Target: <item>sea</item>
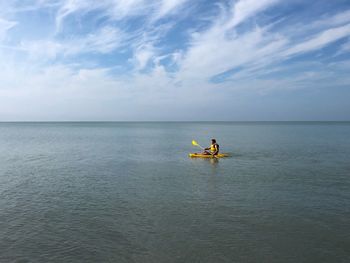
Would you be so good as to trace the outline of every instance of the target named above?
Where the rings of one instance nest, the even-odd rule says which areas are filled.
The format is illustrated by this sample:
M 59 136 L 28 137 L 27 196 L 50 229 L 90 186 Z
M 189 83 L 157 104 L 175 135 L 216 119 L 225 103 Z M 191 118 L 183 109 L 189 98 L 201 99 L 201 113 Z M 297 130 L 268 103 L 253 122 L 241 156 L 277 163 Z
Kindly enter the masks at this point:
M 271 263 L 276 262 L 350 262 L 350 122 L 7 122 L 0 124 L 0 262 L 118 262 L 191 262 L 243 262 Z M 207 148 L 212 138 L 217 139 L 221 152 L 230 153 L 230 158 L 188 158 L 188 153 L 202 151 L 191 144 L 192 139 Z

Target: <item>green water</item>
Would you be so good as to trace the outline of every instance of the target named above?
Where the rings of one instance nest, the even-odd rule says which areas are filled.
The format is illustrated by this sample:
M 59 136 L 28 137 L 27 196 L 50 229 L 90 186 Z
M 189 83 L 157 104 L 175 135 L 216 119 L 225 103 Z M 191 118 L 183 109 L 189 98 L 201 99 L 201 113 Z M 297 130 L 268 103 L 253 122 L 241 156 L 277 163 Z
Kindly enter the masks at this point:
M 288 123 L 0 123 L 0 262 L 350 262 L 350 123 L 332 123 L 328 122 L 308 123 Z M 191 145 L 191 139 L 196 139 L 200 144 L 207 145 L 212 137 L 216 137 L 222 152 L 231 152 L 232 158 L 215 160 L 187 158 L 188 153 L 198 150 Z

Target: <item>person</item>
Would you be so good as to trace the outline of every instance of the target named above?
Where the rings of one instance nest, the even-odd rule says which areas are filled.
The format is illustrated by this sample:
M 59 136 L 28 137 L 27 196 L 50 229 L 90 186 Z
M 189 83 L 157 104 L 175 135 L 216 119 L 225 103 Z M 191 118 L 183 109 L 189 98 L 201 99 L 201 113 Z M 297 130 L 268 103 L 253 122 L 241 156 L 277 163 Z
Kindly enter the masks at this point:
M 219 146 L 216 141 L 216 139 L 212 139 L 211 142 L 211 143 L 210 147 L 204 149 L 204 150 L 203 154 L 212 155 L 217 155 L 219 152 Z

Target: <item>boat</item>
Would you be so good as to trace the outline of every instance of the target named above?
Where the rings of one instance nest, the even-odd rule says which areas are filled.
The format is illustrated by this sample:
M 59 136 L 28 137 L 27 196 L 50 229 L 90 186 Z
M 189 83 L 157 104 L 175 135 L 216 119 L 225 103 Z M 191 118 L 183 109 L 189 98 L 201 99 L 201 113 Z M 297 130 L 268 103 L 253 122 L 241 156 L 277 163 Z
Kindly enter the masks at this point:
M 229 157 L 229 154 L 227 153 L 220 153 L 216 155 L 213 156 L 213 155 L 198 153 L 191 153 L 190 152 L 189 157 L 194 158 L 220 158 Z

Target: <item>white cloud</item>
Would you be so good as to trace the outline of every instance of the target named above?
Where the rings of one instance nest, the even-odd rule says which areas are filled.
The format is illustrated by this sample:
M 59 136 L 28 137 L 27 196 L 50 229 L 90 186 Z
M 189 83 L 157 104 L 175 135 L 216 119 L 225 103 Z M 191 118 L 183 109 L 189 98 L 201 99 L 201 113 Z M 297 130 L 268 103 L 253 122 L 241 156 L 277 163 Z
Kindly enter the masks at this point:
M 275 60 L 278 53 L 283 50 L 288 42 L 287 38 L 277 34 L 273 34 L 267 31 L 263 28 L 256 27 L 251 30 L 241 34 L 237 34 L 232 28 L 258 12 L 266 9 L 278 1 L 267 1 L 256 2 L 247 0 L 243 0 L 238 2 L 232 7 L 233 13 L 229 13 L 233 18 L 229 17 L 225 22 L 224 17 L 228 16 L 224 12 L 220 18 L 216 18 L 211 27 L 205 31 L 193 33 L 190 46 L 186 53 L 182 55 L 182 59 L 179 63 L 180 70 L 178 78 L 184 80 L 192 79 L 206 81 L 216 75 L 232 69 L 236 67 L 248 66 L 250 64 L 268 64 Z
M 350 38 L 347 43 L 343 44 L 341 48 L 341 52 L 345 53 L 350 52 Z
M 180 70 L 177 76 L 177 80 L 188 81 L 200 81 L 204 82 L 217 75 L 233 69 L 239 69 L 239 73 L 235 73 L 233 78 L 227 77 L 227 79 L 232 79 L 244 78 L 247 80 L 252 77 L 260 71 L 266 71 L 266 67 L 270 70 L 273 65 L 283 61 L 288 57 L 320 49 L 338 40 L 350 35 L 350 24 L 332 28 L 328 28 L 308 39 L 286 35 L 273 31 L 274 28 L 268 25 L 264 28 L 260 28 L 259 26 L 238 34 L 233 28 L 258 12 L 262 11 L 278 2 L 276 1 L 263 1 L 250 5 L 253 2 L 247 1 L 238 1 L 233 7 L 233 17 L 226 20 L 227 14 L 223 13 L 220 17 L 216 19 L 208 29 L 200 32 L 195 32 L 192 36 L 188 50 L 182 55 L 180 60 L 177 59 Z M 345 15 L 348 12 L 343 12 L 331 18 L 328 22 L 329 25 L 342 24 L 347 19 Z M 310 27 L 310 25 L 306 24 L 297 28 L 296 35 Z M 323 19 L 320 19 L 319 24 L 325 23 Z M 315 25 L 319 22 L 315 20 Z
M 161 0 L 160 6 L 156 13 L 154 20 L 160 19 L 161 18 L 177 10 L 185 4 L 188 0 Z
M 7 33 L 7 31 L 14 27 L 17 23 L 13 21 L 10 21 L 0 18 L 0 41 L 4 39 Z
M 125 33 L 118 29 L 113 27 L 106 26 L 95 32 L 84 36 L 72 38 L 60 41 L 50 40 L 28 41 L 22 41 L 20 48 L 28 53 L 30 57 L 35 58 L 49 59 L 53 59 L 59 56 L 69 56 L 82 54 L 87 53 L 99 53 L 104 54 L 109 53 L 113 51 L 119 47 L 126 44 L 123 42 L 126 41 L 128 36 L 125 35 Z
M 96 3 L 96 2 L 88 0 L 65 0 L 62 5 L 59 9 L 57 13 L 56 20 L 56 27 L 57 31 L 60 31 L 65 18 L 72 14 L 76 12 L 80 12 L 92 10 L 96 8 L 97 8 Z
M 350 10 L 347 10 L 336 14 L 332 16 L 327 16 L 324 18 L 318 20 L 311 24 L 310 27 L 314 28 L 328 26 L 337 26 L 346 24 L 350 22 Z
M 306 18 L 312 20 L 306 22 L 302 20 L 291 25 L 287 24 L 283 29 L 279 29 L 281 33 L 287 35 L 296 39 L 310 38 L 310 35 L 315 35 L 315 32 L 318 33 L 326 30 L 344 25 L 350 23 L 350 10 L 346 10 L 332 15 L 327 14 L 319 17 L 314 17 Z
M 73 49 L 67 53 L 71 52 L 75 53 L 82 49 L 82 52 L 103 53 L 108 53 L 114 50 L 122 44 L 127 38 L 124 32 L 114 27 L 107 26 L 103 28 L 95 33 L 88 34 L 86 37 L 75 40 L 72 41 L 72 46 L 76 47 L 80 50 L 75 50 Z
M 103 0 L 99 1 L 89 0 L 65 0 L 61 5 L 57 13 L 56 22 L 57 31 L 60 31 L 66 18 L 71 15 L 77 13 L 83 14 L 91 11 L 98 10 L 113 20 L 121 20 L 130 18 L 136 16 L 146 16 L 150 18 L 150 21 L 154 22 L 163 17 L 169 14 L 171 14 L 189 0 L 160 0 L 156 1 L 138 0 Z
M 161 110 L 165 106 L 171 111 L 179 107 L 178 101 L 182 101 L 181 107 L 184 107 L 184 103 L 193 103 L 190 98 L 186 98 L 184 93 L 174 88 L 173 80 L 167 76 L 166 71 L 159 65 L 149 74 L 135 74 L 118 78 L 113 77 L 108 69 L 81 69 L 75 70 L 65 65 L 48 66 L 44 68 L 34 68 L 28 69 L 23 63 L 23 67 L 17 64 L 8 66 L 6 72 L 0 72 L 0 77 L 3 81 L 0 86 L 0 97 L 2 102 L 0 106 L 0 118 L 4 120 L 19 119 L 26 120 L 30 119 L 35 120 L 59 119 L 72 120 L 76 119 L 83 120 L 99 119 L 103 118 L 107 119 L 131 120 L 144 119 L 151 116 L 156 117 L 163 114 Z
M 151 58 L 153 58 L 155 54 L 154 47 L 151 45 L 144 45 L 146 46 L 142 46 L 136 49 L 134 53 L 134 57 L 136 65 L 136 69 L 139 70 L 140 70 L 144 69 L 147 65 Z
M 341 39 L 350 35 L 350 24 L 347 24 L 347 25 L 335 28 L 328 29 L 323 32 L 304 42 L 297 44 L 289 49 L 284 54 L 288 56 L 308 52 L 322 48 L 329 44 Z
M 109 8 L 109 10 L 107 10 L 108 14 L 114 19 L 118 20 L 123 19 L 127 17 L 141 15 L 149 14 L 150 11 L 153 5 L 151 1 L 141 0 L 121 0 L 119 1 L 107 1 L 107 5 Z
M 258 0 L 260 1 L 252 0 L 239 0 L 238 2 L 233 5 L 232 10 L 233 16 L 230 20 L 226 25 L 226 28 L 229 28 L 234 27 L 245 21 L 247 19 L 251 17 L 255 14 L 264 10 L 279 2 L 279 0 Z

